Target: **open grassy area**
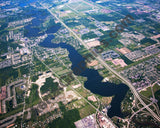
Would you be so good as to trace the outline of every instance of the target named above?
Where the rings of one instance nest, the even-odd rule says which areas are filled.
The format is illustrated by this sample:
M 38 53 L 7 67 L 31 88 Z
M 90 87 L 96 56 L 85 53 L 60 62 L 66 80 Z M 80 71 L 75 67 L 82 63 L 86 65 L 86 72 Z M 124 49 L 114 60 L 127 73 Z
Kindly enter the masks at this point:
M 68 71 L 69 73 L 68 69 L 63 69 L 65 70 L 59 71 L 57 73 L 58 75 L 62 75 L 67 73 Z
M 149 87 L 145 90 L 147 91 L 141 91 L 140 93 L 146 97 L 150 98 L 151 96 L 152 98 L 152 94 L 151 87 Z M 153 87 L 153 92 L 155 93 L 160 90 L 160 86 L 157 84 L 156 83 Z
M 81 2 L 77 8 L 75 9 L 78 11 L 85 11 L 92 10 L 92 7 L 91 6 L 86 4 L 86 3 Z
M 112 97 L 102 97 L 101 100 L 102 104 L 107 105 L 105 104 L 109 105 L 111 103 L 112 99 Z
M 89 33 L 82 35 L 82 39 L 85 40 L 92 39 L 93 38 L 97 38 L 98 36 L 93 32 L 89 32 Z
M 85 118 L 85 117 L 90 115 L 96 112 L 96 110 L 89 105 L 86 105 L 86 106 L 82 108 L 79 110 L 80 116 L 81 118 Z
M 159 89 L 160 91 L 160 86 L 157 84 L 155 84 L 153 88 L 154 93 L 158 91 Z
M 55 72 L 63 70 L 63 68 L 61 67 L 55 67 L 57 68 L 53 68 L 51 69 Z
M 88 92 L 85 88 L 84 90 L 83 87 L 80 87 L 75 90 L 84 97 L 87 98 L 85 97 L 89 96 L 89 90 Z
M 151 87 L 150 87 L 145 90 L 147 91 L 143 91 L 139 92 L 144 96 L 147 97 L 151 97 L 152 96 Z

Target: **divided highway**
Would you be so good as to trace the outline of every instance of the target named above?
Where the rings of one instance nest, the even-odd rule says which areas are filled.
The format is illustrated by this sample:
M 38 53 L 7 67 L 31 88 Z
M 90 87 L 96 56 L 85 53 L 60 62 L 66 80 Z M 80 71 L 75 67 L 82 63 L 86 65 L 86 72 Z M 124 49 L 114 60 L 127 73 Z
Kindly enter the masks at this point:
M 156 113 L 152 111 L 149 107 L 150 106 L 147 106 L 141 98 L 137 91 L 136 90 L 128 80 L 126 79 L 113 69 L 107 64 L 106 63 L 99 55 L 96 55 L 92 53 L 92 54 L 103 66 L 114 74 L 118 77 L 124 82 L 125 82 L 126 86 L 127 84 L 128 86 L 134 95 L 145 108 L 146 106 L 146 108 L 152 115 L 157 121 L 160 121 L 160 117 L 155 114 Z M 90 51 L 91 51 L 89 48 L 81 38 L 72 30 L 60 19 L 58 18 L 56 14 L 55 14 L 49 9 L 42 4 L 40 2 L 41 6 L 42 6 L 50 12 L 50 14 L 54 16 L 64 27 L 70 31 L 70 33 L 72 33 L 84 46 L 84 47 Z

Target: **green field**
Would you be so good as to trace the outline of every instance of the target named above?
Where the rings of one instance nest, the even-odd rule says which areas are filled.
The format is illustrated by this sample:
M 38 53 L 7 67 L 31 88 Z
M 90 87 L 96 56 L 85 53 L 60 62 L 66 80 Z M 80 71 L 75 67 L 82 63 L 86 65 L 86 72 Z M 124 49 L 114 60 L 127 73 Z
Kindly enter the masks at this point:
M 61 75 L 65 74 L 69 72 L 68 69 L 63 70 L 56 73 L 59 75 Z
M 69 6 L 77 11 L 81 12 L 82 11 L 92 10 L 92 7 L 91 6 L 86 4 L 87 3 L 81 2 L 72 2 L 74 3 L 70 3 Z
M 98 37 L 94 32 L 89 32 L 89 33 L 82 35 L 82 39 L 85 40 L 87 40 Z
M 153 96 L 152 95 L 151 87 L 148 87 L 146 91 L 141 91 L 141 94 L 149 98 Z M 160 90 L 160 86 L 156 84 L 155 86 L 154 84 L 153 91 L 155 93 L 156 93 Z
M 85 117 L 90 115 L 96 112 L 96 110 L 89 105 L 86 105 L 86 106 L 82 108 L 79 110 L 81 118 L 85 118 Z

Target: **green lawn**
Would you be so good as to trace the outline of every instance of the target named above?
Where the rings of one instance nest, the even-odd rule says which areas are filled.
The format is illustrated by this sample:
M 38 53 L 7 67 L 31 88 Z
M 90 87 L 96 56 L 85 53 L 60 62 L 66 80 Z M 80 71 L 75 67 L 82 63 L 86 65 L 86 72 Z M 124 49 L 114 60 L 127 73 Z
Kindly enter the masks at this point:
M 150 97 L 152 97 L 151 87 L 148 87 L 146 91 L 141 91 L 141 94 L 149 98 Z M 159 91 L 160 89 L 160 85 L 159 87 L 156 83 L 153 87 L 153 92 L 155 93 Z
M 152 96 L 151 87 L 149 87 L 149 89 L 148 87 L 146 91 L 142 91 L 139 93 L 146 97 L 148 97 L 148 98 Z
M 96 112 L 96 110 L 89 105 L 86 105 L 86 106 L 82 108 L 79 110 L 81 118 L 85 118 L 85 117 L 90 115 Z
M 96 38 L 98 36 L 93 32 L 89 32 L 89 33 L 82 35 L 82 39 L 84 40 L 93 39 L 91 38 Z

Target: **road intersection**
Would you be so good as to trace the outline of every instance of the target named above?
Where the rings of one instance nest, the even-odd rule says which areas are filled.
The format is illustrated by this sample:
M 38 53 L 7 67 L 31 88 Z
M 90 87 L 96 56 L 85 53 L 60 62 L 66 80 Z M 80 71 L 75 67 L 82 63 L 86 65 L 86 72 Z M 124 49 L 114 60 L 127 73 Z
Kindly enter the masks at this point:
M 134 95 L 145 108 L 146 105 L 146 109 L 152 114 L 153 118 L 154 118 L 158 121 L 160 121 L 160 117 L 148 107 L 142 99 L 138 92 L 137 91 L 133 86 L 127 79 L 122 76 L 117 72 L 113 69 L 107 64 L 105 62 L 100 56 L 95 53 L 93 55 L 93 52 L 85 43 L 74 31 L 70 28 L 55 14 L 49 9 L 42 4 L 40 2 L 41 7 L 42 6 L 50 12 L 50 14 L 56 18 L 65 28 L 81 42 L 84 47 L 90 51 L 95 58 L 96 59 L 107 69 L 110 71 L 123 81 L 130 89 Z

